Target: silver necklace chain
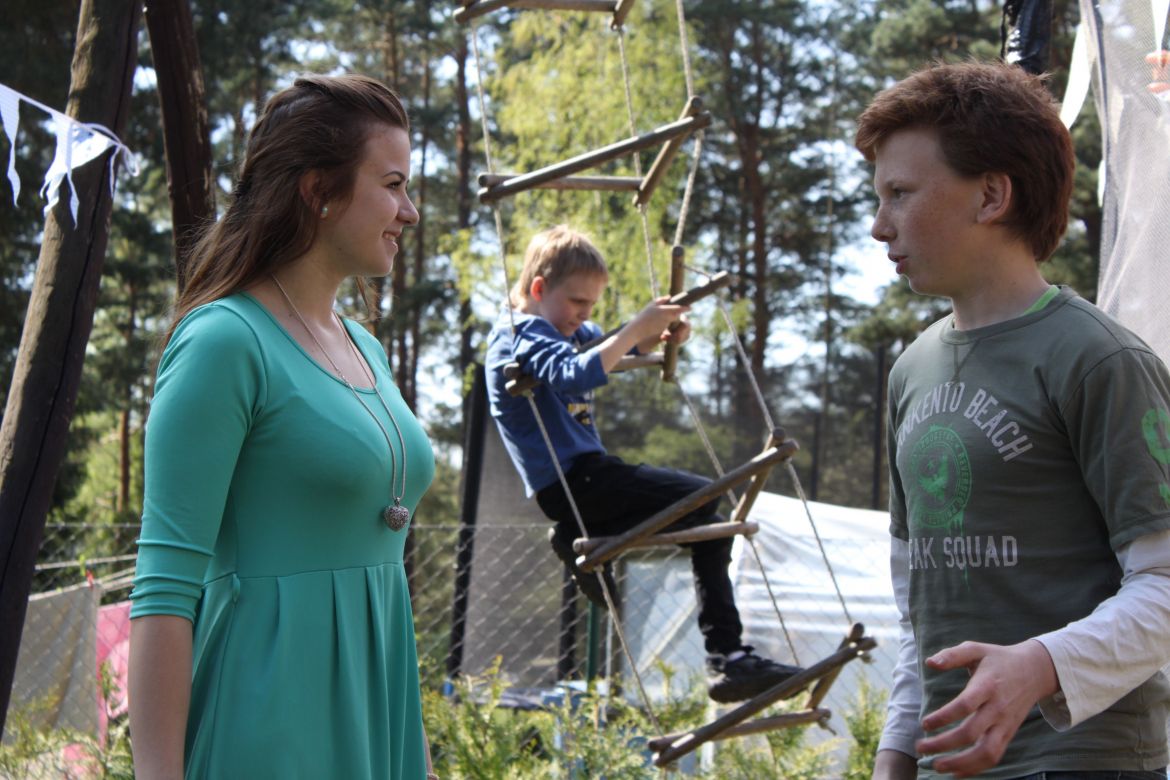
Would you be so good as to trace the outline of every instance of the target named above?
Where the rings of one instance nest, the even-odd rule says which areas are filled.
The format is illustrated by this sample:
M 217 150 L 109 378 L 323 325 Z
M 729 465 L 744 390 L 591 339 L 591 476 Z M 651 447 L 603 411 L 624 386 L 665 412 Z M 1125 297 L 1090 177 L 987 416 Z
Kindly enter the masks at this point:
M 369 377 L 372 388 L 391 421 L 400 444 L 402 467 L 401 489 L 396 495 L 394 489 L 394 478 L 397 471 L 397 462 L 389 434 L 381 421 L 363 399 L 308 325 L 275 275 L 269 275 L 284 298 L 296 318 L 331 366 L 334 372 L 377 425 L 384 437 L 390 453 L 391 465 L 391 494 L 394 503 L 382 510 L 382 519 L 394 531 L 401 530 L 409 520 L 411 512 L 400 504 L 406 492 L 407 477 L 406 472 L 406 454 L 404 437 L 393 413 L 378 389 L 376 379 L 355 346 L 351 337 L 336 312 L 331 312 L 342 330 L 350 349 L 365 375 Z

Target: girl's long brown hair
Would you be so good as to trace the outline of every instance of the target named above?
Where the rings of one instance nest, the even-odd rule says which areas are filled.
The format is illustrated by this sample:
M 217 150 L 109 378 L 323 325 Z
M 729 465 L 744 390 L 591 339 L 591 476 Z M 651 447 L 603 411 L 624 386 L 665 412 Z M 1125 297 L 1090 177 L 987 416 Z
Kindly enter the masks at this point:
M 183 317 L 196 307 L 238 292 L 306 253 L 316 238 L 321 204 L 351 196 L 357 168 L 363 158 L 365 143 L 373 126 L 388 125 L 409 131 L 409 120 L 399 97 L 382 83 L 359 74 L 336 76 L 309 75 L 298 78 L 293 85 L 275 94 L 266 104 L 249 137 L 241 172 L 224 216 L 206 228 L 192 248 L 188 261 L 188 281 L 176 298 L 174 317 L 164 339 L 164 346 Z M 309 201 L 301 195 L 301 177 L 312 170 L 319 173 L 318 185 Z

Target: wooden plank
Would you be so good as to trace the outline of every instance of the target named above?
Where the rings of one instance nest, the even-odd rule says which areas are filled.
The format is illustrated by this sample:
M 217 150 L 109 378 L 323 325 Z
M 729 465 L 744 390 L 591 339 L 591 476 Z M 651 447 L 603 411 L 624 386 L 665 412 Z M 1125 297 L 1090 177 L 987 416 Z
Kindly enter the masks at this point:
M 777 685 L 712 722 L 685 734 L 658 753 L 654 762 L 657 767 L 665 767 L 711 740 L 716 739 L 717 735 L 741 723 L 779 701 L 789 697 L 830 672 L 841 667 L 861 654 L 876 647 L 876 641 L 869 637 L 862 637 L 800 673 Z
M 485 15 L 501 8 L 509 6 L 511 0 L 480 0 L 480 2 L 475 2 L 469 3 L 454 13 L 453 18 L 457 23 L 464 24 L 473 19 Z
M 684 279 L 684 248 L 675 244 L 672 248 L 671 257 L 671 270 L 670 293 L 672 297 L 683 291 Z M 663 367 L 661 373 L 661 380 L 665 382 L 674 381 L 676 372 L 679 349 L 679 345 L 668 341 L 664 349 Z
M 647 367 L 654 367 L 661 366 L 663 358 L 662 354 L 656 352 L 647 354 L 635 355 L 626 355 L 620 358 L 616 366 L 612 369 L 610 373 L 617 373 Z
M 634 205 L 640 207 L 646 204 L 661 181 L 685 139 L 681 136 L 676 136 L 668 141 L 663 145 L 643 180 L 634 199 Z M 703 103 L 700 97 L 691 97 L 681 114 L 680 120 L 693 116 L 701 111 Z
M 627 139 L 511 179 L 494 187 L 481 189 L 478 194 L 481 202 L 488 203 L 538 186 L 543 183 L 579 172 L 638 151 L 657 145 L 672 138 L 686 135 L 711 124 L 711 115 L 707 112 L 701 112 L 694 116 L 659 127 L 645 134 Z
M 727 473 L 686 497 L 657 513 L 621 535 L 611 538 L 592 553 L 577 560 L 578 565 L 585 571 L 590 571 L 610 560 L 631 547 L 639 540 L 660 531 L 692 511 L 747 480 L 754 474 L 792 456 L 799 449 L 794 442 L 788 441 L 777 447 L 766 450 L 748 462 Z
M 823 723 L 831 717 L 831 710 L 818 708 L 752 720 L 731 727 L 711 737 L 711 741 L 716 741 L 814 723 Z M 659 752 L 667 748 L 676 741 L 686 736 L 688 732 L 682 732 L 648 740 L 647 747 L 653 752 Z
M 615 13 L 615 0 L 480 0 L 479 2 L 467 3 L 453 15 L 454 20 L 461 24 L 505 7 L 525 10 L 534 9 Z
M 609 176 L 595 175 L 597 176 L 570 176 L 539 184 L 536 188 L 560 190 L 615 191 L 637 191 L 643 181 L 637 177 Z M 481 187 L 489 188 L 503 183 L 521 175 L 516 173 L 494 174 L 483 173 L 478 176 L 478 182 Z
M 757 474 L 752 477 L 748 488 L 740 498 L 730 518 L 731 522 L 742 522 L 746 519 L 761 491 L 766 484 L 771 468 Z M 776 428 L 771 434 L 766 447 L 772 447 L 777 446 L 786 439 L 786 432 L 781 428 Z
M 744 523 L 736 522 L 713 523 L 679 531 L 659 533 L 638 540 L 632 547 L 642 548 L 699 542 L 739 535 L 751 536 L 758 532 L 759 524 L 754 521 Z M 574 551 L 580 555 L 586 555 L 596 549 L 612 537 L 594 537 L 587 539 L 576 539 L 573 544 Z

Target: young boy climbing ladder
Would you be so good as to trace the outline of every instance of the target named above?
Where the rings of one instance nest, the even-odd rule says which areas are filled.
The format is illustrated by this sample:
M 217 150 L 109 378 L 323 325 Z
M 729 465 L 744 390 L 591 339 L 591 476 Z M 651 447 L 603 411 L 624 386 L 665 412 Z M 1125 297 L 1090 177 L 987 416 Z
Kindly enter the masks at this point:
M 617 332 L 584 352 L 577 348 L 602 336 L 602 330 L 588 318 L 608 283 L 608 272 L 600 252 L 582 235 L 563 225 L 537 234 L 528 245 L 521 277 L 510 294 L 512 311 L 504 312 L 489 334 L 487 364 L 488 390 L 492 416 L 529 495 L 555 525 L 549 535 L 554 552 L 571 570 L 578 587 L 592 602 L 606 606 L 598 576 L 578 569 L 571 543 L 579 534 L 577 521 L 528 400 L 508 394 L 504 369 L 512 362 L 540 382 L 532 395 L 589 536 L 616 536 L 709 483 L 706 479 L 682 471 L 627 463 L 605 451 L 592 418 L 592 391 L 608 382 L 608 374 L 629 352 L 646 353 L 667 340 L 682 344 L 690 334 L 683 316 L 688 307 L 669 304 L 665 298 L 652 302 Z M 741 640 L 742 628 L 728 573 L 733 540 L 724 538 L 682 545 L 690 549 L 699 609 L 698 621 L 708 655 L 709 696 L 717 702 L 732 702 L 750 698 L 802 671 L 755 655 Z M 718 498 L 693 511 L 667 530 L 677 530 L 719 522 Z M 608 564 L 603 571 L 611 594 L 616 593 Z

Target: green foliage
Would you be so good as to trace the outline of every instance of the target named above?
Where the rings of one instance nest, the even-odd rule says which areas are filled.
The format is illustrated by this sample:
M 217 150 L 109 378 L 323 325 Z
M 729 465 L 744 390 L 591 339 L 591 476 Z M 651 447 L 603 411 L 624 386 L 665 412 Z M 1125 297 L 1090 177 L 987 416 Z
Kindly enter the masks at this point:
M 53 709 L 53 702 L 44 700 L 24 708 L 10 707 L 5 724 L 5 740 L 0 746 L 0 777 L 27 780 L 47 780 L 64 777 L 83 776 L 90 780 L 132 780 L 134 776 L 127 719 L 123 717 L 110 721 L 105 742 L 93 735 L 69 730 L 50 730 L 40 725 L 46 712 Z M 104 694 L 109 696 L 113 685 L 108 672 L 101 679 Z
M 852 738 L 847 759 L 844 780 L 868 780 L 872 775 L 874 761 L 885 720 L 885 707 L 888 694 L 884 691 L 875 691 L 866 678 L 861 677 L 854 705 L 845 716 L 847 727 Z
M 757 739 L 730 740 L 716 752 L 715 765 L 711 777 L 723 780 L 753 780 L 766 777 L 781 777 L 787 780 L 821 780 L 830 775 L 832 745 L 828 742 L 812 745 L 803 743 L 807 727 L 798 727 L 767 732 Z
M 425 690 L 423 696 L 424 721 L 436 772 L 441 776 L 466 778 L 470 780 L 493 780 L 497 778 L 552 777 L 551 773 L 542 772 L 546 764 L 536 752 L 552 740 L 553 716 L 547 713 L 533 714 L 498 708 L 506 683 L 498 674 L 498 664 L 481 678 L 466 677 L 457 682 L 453 701 L 449 700 L 436 690 Z
M 452 696 L 444 696 L 436 690 L 424 690 L 424 718 L 437 774 L 443 777 L 474 778 L 478 780 L 535 780 L 539 778 L 600 778 L 637 780 L 661 777 L 644 745 L 648 736 L 655 733 L 652 719 L 623 699 L 607 696 L 597 688 L 567 692 L 563 699 L 542 710 L 522 711 L 498 708 L 506 685 L 498 672 L 498 664 L 482 676 L 457 680 Z M 832 753 L 842 740 L 832 739 L 814 743 L 807 739 L 807 727 L 778 730 L 755 736 L 715 742 L 711 764 L 683 775 L 671 768 L 665 776 L 692 776 L 714 780 L 758 780 L 765 777 L 811 780 L 840 775 Z M 847 780 L 869 776 L 884 713 L 882 697 L 863 684 L 854 707 L 846 717 L 851 737 Z M 704 682 L 697 676 L 686 692 L 655 707 L 657 723 L 666 734 L 684 732 L 710 720 Z M 795 711 L 799 706 L 791 702 L 774 707 L 767 715 Z M 666 690 L 672 690 L 673 670 L 663 666 Z
M 497 74 L 487 85 L 499 131 L 494 150 L 497 171 L 528 171 L 608 145 L 677 119 L 687 97 L 679 60 L 677 24 L 672 13 L 665 13 L 659 4 L 638 3 L 627 23 L 624 43 L 630 71 L 633 131 L 628 117 L 618 38 L 597 15 L 533 12 L 518 15 L 496 51 Z M 610 270 L 610 284 L 596 314 L 598 321 L 613 322 L 629 317 L 651 299 L 646 242 L 641 221 L 628 193 L 533 190 L 513 198 L 505 227 L 513 279 L 519 271 L 523 249 L 534 232 L 564 222 L 588 234 L 604 255 Z M 661 285 L 668 268 L 666 203 L 673 201 L 685 169 L 681 154 L 647 208 L 654 273 Z M 634 165 L 626 158 L 582 174 L 635 175 Z M 648 170 L 656 148 L 642 154 L 642 171 Z

